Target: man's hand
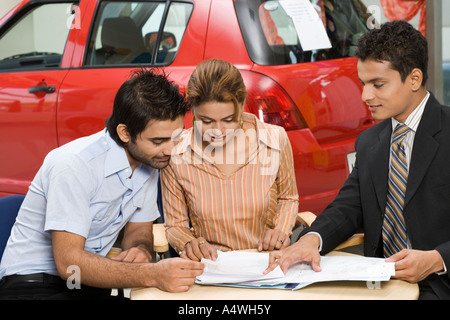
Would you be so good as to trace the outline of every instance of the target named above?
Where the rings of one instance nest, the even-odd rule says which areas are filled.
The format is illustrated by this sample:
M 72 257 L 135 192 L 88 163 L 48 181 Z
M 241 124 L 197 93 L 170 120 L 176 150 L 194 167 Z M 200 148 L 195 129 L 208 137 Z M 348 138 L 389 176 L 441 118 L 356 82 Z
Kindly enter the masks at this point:
M 258 246 L 258 251 L 271 251 L 277 249 L 281 249 L 289 246 L 290 242 L 289 236 L 285 233 L 280 230 L 276 229 L 267 229 L 264 234 L 264 235 L 263 239 L 259 241 Z
M 142 246 L 137 246 L 123 251 L 118 255 L 110 259 L 113 260 L 122 262 L 137 263 L 146 263 L 151 262 L 152 258 L 152 257 L 148 250 Z
M 434 250 L 430 251 L 425 251 L 405 249 L 393 255 L 385 260 L 388 262 L 395 262 L 395 274 L 394 278 L 413 283 L 416 283 L 424 279 L 433 273 L 443 271 L 444 267 L 442 258 L 438 251 Z
M 195 283 L 196 277 L 201 275 L 203 272 L 204 264 L 199 262 L 178 258 L 171 258 L 167 259 L 164 259 L 154 264 L 155 270 L 156 272 L 153 280 L 156 281 L 156 287 L 167 292 L 181 292 L 186 291 Z
M 292 263 L 298 260 L 302 260 L 306 262 L 310 262 L 313 270 L 317 272 L 321 271 L 320 264 L 320 255 L 318 249 L 320 245 L 320 241 L 319 237 L 315 234 L 307 234 L 302 237 L 295 243 L 289 247 L 279 251 L 275 251 L 270 253 L 269 258 L 269 267 L 263 272 L 266 274 L 272 271 L 279 265 L 281 269 L 285 274 L 287 270 Z
M 187 243 L 184 250 L 180 255 L 181 258 L 188 259 L 195 261 L 201 261 L 202 258 L 213 260 L 213 261 L 217 259 L 217 250 L 202 237 L 194 239 Z

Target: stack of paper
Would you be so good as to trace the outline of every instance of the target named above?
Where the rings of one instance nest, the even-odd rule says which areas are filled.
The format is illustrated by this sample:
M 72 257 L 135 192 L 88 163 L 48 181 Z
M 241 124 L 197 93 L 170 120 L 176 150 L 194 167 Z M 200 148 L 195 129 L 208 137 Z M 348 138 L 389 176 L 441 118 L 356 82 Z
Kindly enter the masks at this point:
M 301 261 L 297 261 L 290 266 L 286 274 L 278 267 L 270 273 L 266 275 L 262 274 L 268 266 L 269 258 L 269 253 L 237 251 L 223 252 L 219 252 L 216 261 L 204 259 L 201 261 L 206 265 L 203 274 L 197 278 L 197 283 L 212 285 L 228 285 L 237 286 L 283 288 L 286 289 L 298 289 L 315 282 L 332 281 L 385 281 L 389 280 L 391 276 L 395 274 L 395 267 L 394 263 L 389 263 L 380 258 L 371 258 L 359 256 L 322 256 L 320 264 L 322 271 L 318 272 L 313 271 L 309 263 L 305 263 Z

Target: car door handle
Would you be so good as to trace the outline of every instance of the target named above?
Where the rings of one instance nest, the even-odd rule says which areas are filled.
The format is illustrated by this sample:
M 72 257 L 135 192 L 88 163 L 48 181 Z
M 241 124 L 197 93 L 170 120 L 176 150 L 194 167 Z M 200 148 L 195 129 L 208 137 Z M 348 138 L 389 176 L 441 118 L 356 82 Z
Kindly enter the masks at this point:
M 56 91 L 56 87 L 54 86 L 34 86 L 29 88 L 29 93 L 37 93 L 41 92 L 48 93 L 54 93 Z

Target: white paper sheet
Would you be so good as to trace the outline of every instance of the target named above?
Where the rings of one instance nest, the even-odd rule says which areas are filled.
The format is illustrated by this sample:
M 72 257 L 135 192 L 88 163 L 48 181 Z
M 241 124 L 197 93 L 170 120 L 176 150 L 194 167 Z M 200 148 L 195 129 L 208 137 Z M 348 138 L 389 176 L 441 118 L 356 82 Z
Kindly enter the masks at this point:
M 304 51 L 332 48 L 332 46 L 329 39 L 322 20 L 309 0 L 280 0 L 279 2 L 287 14 L 292 20 L 296 29 L 302 47 Z
M 204 273 L 196 279 L 200 280 L 203 283 L 214 283 L 218 284 L 223 283 L 239 283 L 253 281 L 277 279 L 284 277 L 282 270 L 278 267 L 270 273 L 266 275 L 262 275 L 269 263 L 269 257 L 268 253 L 264 253 L 237 251 L 224 252 L 218 251 L 218 257 L 215 261 L 204 259 L 201 260 L 205 265 Z
M 290 266 L 286 274 L 278 267 L 270 273 L 266 275 L 262 275 L 268 265 L 269 257 L 268 253 L 238 251 L 222 252 L 219 251 L 217 260 L 213 261 L 204 259 L 201 261 L 206 264 L 203 274 L 197 278 L 197 282 L 201 284 L 215 284 L 239 286 L 262 287 L 274 287 L 294 289 L 298 289 L 315 282 L 334 281 L 388 281 L 391 276 L 395 274 L 395 264 L 386 262 L 381 258 L 373 258 L 358 256 L 321 256 L 321 264 L 322 272 L 317 272 L 313 271 L 309 263 L 305 263 L 301 261 L 297 261 Z

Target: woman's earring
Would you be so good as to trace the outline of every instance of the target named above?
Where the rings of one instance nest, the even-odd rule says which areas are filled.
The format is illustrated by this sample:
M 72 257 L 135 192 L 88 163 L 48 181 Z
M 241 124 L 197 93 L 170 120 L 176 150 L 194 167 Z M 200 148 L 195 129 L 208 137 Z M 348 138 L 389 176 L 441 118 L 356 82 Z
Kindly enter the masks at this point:
M 244 122 L 243 118 L 241 116 L 240 121 L 240 127 L 243 128 Z

